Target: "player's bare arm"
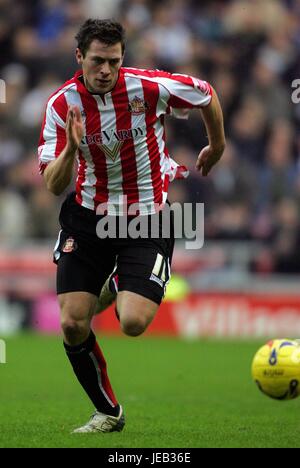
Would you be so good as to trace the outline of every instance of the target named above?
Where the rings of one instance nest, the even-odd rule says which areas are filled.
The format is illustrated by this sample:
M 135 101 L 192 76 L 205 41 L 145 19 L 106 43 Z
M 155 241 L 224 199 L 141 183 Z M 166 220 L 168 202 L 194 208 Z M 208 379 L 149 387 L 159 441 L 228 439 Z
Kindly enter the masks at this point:
M 202 117 L 204 121 L 209 141 L 209 145 L 202 149 L 197 159 L 196 168 L 200 171 L 203 176 L 207 176 L 211 169 L 220 159 L 225 149 L 225 137 L 222 110 L 216 93 L 213 89 L 211 101 L 209 105 L 201 109 Z
M 64 149 L 57 159 L 51 162 L 46 169 L 44 173 L 44 177 L 49 191 L 56 195 L 60 195 L 70 183 L 72 178 L 75 158 L 81 140 L 84 134 L 84 129 L 79 108 L 76 106 L 69 106 L 66 121 L 66 136 L 67 142 Z

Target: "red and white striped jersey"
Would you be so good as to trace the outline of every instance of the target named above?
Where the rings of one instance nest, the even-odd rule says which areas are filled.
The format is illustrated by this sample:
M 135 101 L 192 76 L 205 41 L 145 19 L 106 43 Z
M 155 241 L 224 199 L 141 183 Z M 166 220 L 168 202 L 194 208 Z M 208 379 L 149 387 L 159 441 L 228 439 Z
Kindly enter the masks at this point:
M 68 105 L 76 105 L 80 108 L 85 130 L 77 155 L 78 163 L 78 173 L 76 183 L 76 199 L 79 204 L 91 210 L 96 210 L 99 204 L 107 204 L 109 214 L 121 214 L 123 201 L 129 206 L 133 204 L 140 204 L 139 214 L 152 214 L 157 211 L 156 207 L 165 203 L 167 197 L 169 180 L 187 175 L 187 169 L 171 160 L 166 146 L 164 124 L 164 116 L 173 110 L 198 108 L 208 105 L 211 100 L 212 91 L 209 83 L 186 75 L 176 74 L 155 70 L 145 70 L 121 67 L 117 83 L 112 91 L 103 95 L 92 94 L 86 89 L 81 78 L 83 71 L 78 71 L 75 76 L 56 91 L 48 100 L 39 143 L 39 154 L 40 172 L 43 173 L 48 163 L 60 155 L 66 144 L 65 128 Z

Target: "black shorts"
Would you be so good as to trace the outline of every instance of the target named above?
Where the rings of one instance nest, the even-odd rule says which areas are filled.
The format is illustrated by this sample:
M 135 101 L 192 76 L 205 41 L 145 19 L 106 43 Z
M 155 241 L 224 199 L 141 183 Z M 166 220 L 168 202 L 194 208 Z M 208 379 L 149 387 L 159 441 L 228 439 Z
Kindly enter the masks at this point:
M 168 238 L 160 232 L 159 236 L 143 238 L 120 238 L 117 227 L 117 238 L 99 238 L 96 233 L 97 223 L 104 217 L 79 205 L 75 200 L 75 193 L 71 193 L 67 197 L 62 206 L 59 219 L 62 228 L 59 234 L 54 250 L 54 261 L 57 265 L 57 294 L 78 291 L 86 291 L 98 296 L 104 283 L 116 266 L 116 273 L 118 277 L 118 291 L 127 290 L 138 294 L 160 304 L 165 292 L 165 288 L 170 278 L 170 267 L 174 245 L 173 221 L 171 217 Z M 161 228 L 161 216 L 155 215 Z M 128 217 L 129 223 L 133 218 Z M 150 223 L 151 214 L 148 218 Z

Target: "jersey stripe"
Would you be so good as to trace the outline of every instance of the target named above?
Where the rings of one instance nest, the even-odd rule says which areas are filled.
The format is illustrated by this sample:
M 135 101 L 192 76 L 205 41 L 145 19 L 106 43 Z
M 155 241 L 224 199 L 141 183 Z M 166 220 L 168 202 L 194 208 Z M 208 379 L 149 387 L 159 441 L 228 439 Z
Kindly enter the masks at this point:
M 44 172 L 47 166 L 47 164 L 41 161 L 41 158 L 43 150 L 45 144 L 44 131 L 46 123 L 46 113 L 45 111 L 44 115 L 38 144 L 38 148 L 39 168 L 39 173 L 42 175 Z
M 60 126 L 56 124 L 56 135 L 57 135 L 55 151 L 55 156 L 58 157 L 65 147 L 66 145 L 66 136 L 65 129 Z
M 94 176 L 96 180 L 95 189 L 95 195 L 93 200 L 90 200 L 90 204 L 84 204 L 87 208 L 91 208 L 91 204 L 95 210 L 97 206 L 102 203 L 107 203 L 108 195 L 107 182 L 108 182 L 105 156 L 97 144 L 92 142 L 88 147 L 85 154 L 89 153 L 92 158 L 92 165 L 90 165 L 89 170 Z M 101 120 L 96 101 L 93 96 L 89 95 L 81 94 L 81 98 L 86 118 L 86 135 L 101 134 Z
M 93 206 L 96 193 L 96 183 L 97 181 L 95 173 L 95 165 L 90 150 L 88 146 L 80 147 L 77 155 L 78 165 L 78 173 L 76 181 L 76 196 L 77 202 L 83 206 L 88 207 Z M 65 93 L 67 105 L 75 105 L 79 107 L 85 127 L 85 135 L 86 133 L 86 122 L 82 99 L 82 96 L 77 92 L 70 91 Z
M 144 138 L 134 138 L 134 148 L 136 156 L 137 183 L 139 194 L 139 200 L 142 200 L 142 203 L 148 206 L 153 202 L 154 195 L 153 190 L 151 174 L 151 165 L 150 156 L 147 143 Z M 127 77 L 125 77 L 127 91 L 129 103 L 133 102 L 138 97 L 143 102 L 145 101 L 144 90 L 141 82 L 135 80 L 134 82 Z M 146 132 L 146 121 L 145 112 L 135 113 L 131 111 L 131 128 Z
M 145 100 L 149 105 L 149 110 L 146 114 L 147 136 L 147 142 L 148 150 L 150 155 L 151 175 L 152 182 L 154 195 L 154 200 L 153 200 L 155 204 L 162 204 L 162 182 L 161 177 L 160 156 L 160 150 L 154 129 L 155 122 L 157 121 L 156 113 L 159 95 L 159 88 L 157 83 L 151 83 L 151 89 L 148 82 L 142 81 L 144 92 L 144 96 Z
M 107 176 L 108 204 L 111 204 L 117 207 L 123 194 L 122 189 L 123 178 L 122 169 L 120 162 L 120 152 L 118 146 L 118 142 L 114 141 L 110 142 L 104 137 L 102 142 L 107 148 L 106 162 Z M 106 136 L 110 137 L 110 129 L 116 128 L 116 114 L 111 95 L 107 94 L 104 101 L 100 96 L 95 95 L 94 98 L 96 99 L 98 108 L 101 118 L 101 126 L 102 132 L 106 132 Z
M 80 149 L 78 152 L 78 173 L 76 181 L 76 198 L 80 205 L 86 206 L 88 200 L 86 198 L 86 192 L 90 192 L 94 190 L 94 184 L 92 184 L 92 187 L 87 187 L 85 192 L 83 189 L 86 178 L 87 164 L 86 160 L 83 155 L 83 153 Z M 94 198 L 94 194 L 91 198 L 93 200 Z M 89 202 L 90 204 L 90 199 Z
M 139 195 L 137 179 L 136 155 L 133 140 L 132 138 L 124 141 L 120 151 L 120 157 L 122 169 L 122 175 L 123 179 L 122 183 L 123 193 L 126 196 L 128 205 L 134 204 L 139 202 Z M 121 130 L 131 129 L 131 116 L 129 110 L 129 101 L 125 81 L 124 75 L 120 73 L 118 89 L 112 92 L 112 99 L 116 114 L 116 127 L 117 131 L 123 131 Z
M 59 124 L 63 129 L 65 125 L 65 121 L 61 118 L 59 114 L 55 109 L 54 105 L 57 99 L 62 95 L 69 89 L 76 86 L 74 82 L 68 82 L 61 87 L 54 93 L 50 97 L 47 104 L 45 113 L 41 132 L 39 142 L 39 146 L 38 151 L 39 155 L 40 173 L 42 174 L 49 163 L 56 158 L 59 154 L 56 149 L 62 145 L 57 143 L 57 124 Z M 57 118 L 55 122 L 54 116 Z
M 57 120 L 61 119 L 60 120 L 59 124 L 60 123 L 63 128 L 65 126 L 66 118 L 68 110 L 68 106 L 66 98 L 67 91 L 66 93 L 62 94 L 56 98 L 54 102 L 53 101 L 52 109 L 56 112 L 57 116 Z

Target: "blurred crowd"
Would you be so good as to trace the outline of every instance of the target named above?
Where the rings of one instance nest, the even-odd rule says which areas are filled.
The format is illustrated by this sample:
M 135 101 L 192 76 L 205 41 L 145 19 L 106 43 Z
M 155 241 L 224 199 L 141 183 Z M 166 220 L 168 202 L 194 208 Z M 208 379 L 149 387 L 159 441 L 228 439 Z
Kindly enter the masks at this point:
M 126 66 L 166 69 L 173 72 L 190 74 L 210 82 L 216 88 L 223 109 L 227 139 L 227 147 L 223 158 L 206 179 L 195 171 L 195 162 L 200 149 L 207 144 L 202 122 L 198 111 L 192 111 L 189 120 L 168 118 L 167 133 L 170 153 L 175 160 L 189 167 L 190 175 L 187 181 L 176 181 L 170 187 L 170 201 L 205 202 L 205 238 L 212 240 L 234 240 L 259 242 L 262 248 L 249 267 L 254 271 L 295 273 L 300 271 L 300 105 L 292 102 L 292 82 L 300 76 L 300 0 L 108 0 L 0 0 L 0 78 L 6 82 L 6 104 L 0 104 L 0 242 L 19 242 L 25 239 L 43 240 L 57 237 L 57 216 L 62 198 L 56 198 L 45 190 L 43 179 L 38 175 L 37 156 L 37 144 L 46 100 L 53 91 L 73 75 L 77 67 L 74 55 L 76 44 L 74 37 L 80 24 L 88 17 L 113 17 L 121 21 L 127 31 Z

